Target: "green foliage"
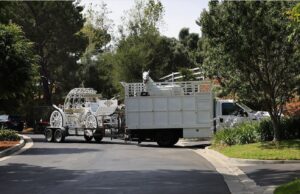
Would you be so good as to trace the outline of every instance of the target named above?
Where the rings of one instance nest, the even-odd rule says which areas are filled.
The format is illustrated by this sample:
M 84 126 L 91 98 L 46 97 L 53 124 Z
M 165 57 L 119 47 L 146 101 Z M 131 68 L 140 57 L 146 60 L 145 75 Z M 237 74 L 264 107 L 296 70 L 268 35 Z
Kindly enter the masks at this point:
M 20 138 L 17 133 L 18 132 L 16 132 L 12 130 L 4 129 L 0 129 L 0 141 L 16 141 L 20 140 Z
M 202 40 L 199 36 L 199 34 L 194 33 L 190 33 L 188 28 L 182 28 L 179 33 L 179 42 L 187 55 L 188 61 L 184 64 L 186 68 L 187 67 L 194 67 L 199 66 L 197 67 L 202 67 L 203 58 L 202 53 L 203 53 L 202 48 Z
M 264 120 L 252 122 L 247 122 L 239 124 L 231 128 L 227 128 L 219 130 L 214 136 L 213 141 L 214 144 L 226 145 L 245 144 L 253 143 L 261 141 L 271 141 L 274 137 L 274 132 L 272 122 L 270 119 L 264 119 Z M 295 139 L 300 139 L 300 118 L 294 117 L 288 118 L 290 117 L 286 117 L 281 120 L 280 127 L 281 131 L 280 132 L 280 139 L 284 140 Z
M 232 128 L 226 128 L 218 131 L 214 136 L 213 140 L 213 144 L 218 145 L 229 145 L 242 144 L 246 144 L 253 143 L 259 141 L 260 137 L 258 131 L 257 133 L 258 126 L 259 128 L 259 123 L 255 122 L 247 122 L 239 124 Z
M 88 39 L 88 44 L 86 49 L 80 60 L 81 69 L 80 67 L 82 86 L 94 88 L 106 98 L 110 98 L 116 93 L 114 88 L 112 84 L 112 72 L 113 66 L 111 62 L 111 53 L 109 52 L 108 45 L 111 40 L 111 36 L 109 33 L 110 21 L 107 17 L 108 11 L 106 5 L 107 4 L 103 4 L 98 11 L 94 11 L 91 6 L 87 11 L 86 18 L 86 22 L 84 26 L 81 31 Z
M 300 192 L 300 179 L 298 178 L 299 179 L 295 179 L 295 180 L 288 183 L 284 184 L 280 186 L 275 189 L 274 194 L 299 194 Z
M 279 132 L 280 139 L 295 139 L 300 138 L 300 118 L 298 117 L 285 117 L 281 119 L 280 126 L 280 134 Z M 272 140 L 274 136 L 274 132 L 272 122 L 269 120 L 265 120 L 261 121 L 257 132 L 261 134 L 261 141 L 268 141 Z
M 61 102 L 61 97 L 72 88 L 76 87 L 80 84 L 79 75 L 79 66 L 76 62 L 79 58 L 81 54 L 85 49 L 86 43 L 86 38 L 79 31 L 83 26 L 84 20 L 81 14 L 83 8 L 76 3 L 69 1 L 62 2 L 54 1 L 47 1 L 33 2 L 28 1 L 24 2 L 1 2 L 6 14 L 2 22 L 8 23 L 11 21 L 21 26 L 24 31 L 27 38 L 34 43 L 34 52 L 39 55 L 39 62 L 38 60 L 40 78 L 39 80 L 41 87 L 41 93 L 36 97 L 45 99 L 45 103 L 52 105 L 52 98 L 56 102 Z
M 184 77 L 179 81 L 195 81 L 196 79 L 195 75 L 192 74 L 194 73 L 190 70 L 186 68 L 181 68 L 179 72 L 180 72 L 180 74 Z
M 162 20 L 164 12 L 164 8 L 160 1 L 150 0 L 146 1 L 138 0 L 135 3 L 134 7 L 127 12 L 127 14 L 121 19 L 123 20 L 125 25 L 121 26 L 120 27 L 119 31 L 120 31 L 122 37 L 131 36 L 129 35 L 137 36 L 146 34 L 151 33 L 159 33 L 159 28 L 162 23 Z
M 6 25 L 0 24 L 0 69 L 1 67 L 0 76 L 1 83 L 0 86 L 0 106 L 2 111 L 9 112 L 15 110 L 17 106 L 23 103 L 31 97 L 30 95 L 33 91 L 33 87 L 35 83 L 35 77 L 37 74 L 37 69 L 35 63 L 37 58 L 33 51 L 33 44 L 29 40 L 25 38 L 24 32 L 22 31 L 20 27 L 14 24 L 10 24 Z
M 136 1 L 135 7 L 128 12 L 124 19 L 124 26 L 120 30 L 121 34 L 121 38 L 118 43 L 116 50 L 112 58 L 114 83 L 115 88 L 122 90 L 119 83 L 120 81 L 131 82 L 140 82 L 142 72 L 151 69 L 151 77 L 155 80 L 157 80 L 165 74 L 167 69 L 169 74 L 173 68 L 171 67 L 173 54 L 172 49 L 173 39 L 169 39 L 165 37 L 160 36 L 158 29 L 162 19 L 163 11 L 162 5 L 159 0 L 157 2 L 150 0 L 146 3 L 142 1 Z
M 184 69 L 196 67 L 198 62 L 201 61 L 198 53 L 199 35 L 192 33 L 190 34 L 188 29 L 182 29 L 186 33 L 182 36 L 179 41 L 174 38 L 168 38 L 160 35 L 159 31 L 159 27 L 162 22 L 162 18 L 164 11 L 162 4 L 158 0 L 155 4 L 155 1 L 150 0 L 147 2 L 137 1 L 135 7 L 128 12 L 124 21 L 125 24 L 121 30 L 121 39 L 118 44 L 115 53 L 112 57 L 112 62 L 114 70 L 113 77 L 115 78 L 114 85 L 120 92 L 124 89 L 121 88 L 119 83 L 120 81 L 131 82 L 140 82 L 142 72 L 150 69 L 150 76 L 155 81 L 159 81 L 159 78 L 167 74 Z M 183 70 L 186 74 L 190 75 L 188 71 Z M 192 75 L 187 77 L 193 79 Z
M 299 3 L 295 5 L 292 9 L 287 11 L 287 13 L 292 20 L 298 23 L 300 22 L 300 3 Z
M 90 87 L 95 89 L 100 93 L 101 93 L 104 98 L 110 98 L 114 96 L 116 96 L 116 90 L 113 85 L 112 70 L 113 70 L 112 57 L 111 53 L 106 52 L 104 53 L 98 54 L 96 60 L 91 62 L 92 63 L 87 64 L 85 72 L 85 77 L 83 78 L 85 87 Z
M 254 143 L 241 145 L 224 146 L 216 145 L 212 146 L 212 148 L 216 150 L 229 157 L 236 158 L 250 159 L 271 160 L 299 160 L 300 158 L 300 139 L 295 139 L 297 140 L 284 140 L 276 142 L 271 141 Z
M 284 13 L 288 10 L 295 4 L 294 2 L 262 1 L 246 1 L 242 2 L 224 1 L 220 2 L 212 1 L 209 5 L 209 10 L 203 12 L 198 22 L 202 29 L 203 34 L 204 66 L 205 72 L 211 77 L 221 77 L 222 83 L 229 91 L 237 95 L 241 100 L 261 102 L 266 110 L 270 113 L 273 125 L 274 133 L 274 140 L 279 139 L 279 132 L 280 114 L 284 105 L 290 97 L 292 97 L 299 85 L 299 78 L 300 66 L 298 65 L 299 57 L 297 53 L 296 44 L 288 38 L 293 31 L 289 25 L 289 19 Z

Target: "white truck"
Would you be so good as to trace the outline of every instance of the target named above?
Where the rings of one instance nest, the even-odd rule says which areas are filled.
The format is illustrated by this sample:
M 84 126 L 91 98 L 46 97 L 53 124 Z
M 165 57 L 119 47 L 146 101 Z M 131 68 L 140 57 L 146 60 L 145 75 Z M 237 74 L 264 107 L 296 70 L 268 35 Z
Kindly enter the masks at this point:
M 228 126 L 232 126 L 236 123 L 246 120 L 256 120 L 269 115 L 263 111 L 256 112 L 244 105 L 236 103 L 232 100 L 216 100 L 213 95 L 211 81 L 171 82 L 153 82 L 148 73 L 148 78 L 144 71 L 143 78 L 143 83 L 122 83 L 125 89 L 125 104 L 126 130 L 132 139 L 138 139 L 138 141 L 156 141 L 161 146 L 173 146 L 181 138 L 210 138 L 217 129 Z M 178 91 L 179 87 L 183 91 Z

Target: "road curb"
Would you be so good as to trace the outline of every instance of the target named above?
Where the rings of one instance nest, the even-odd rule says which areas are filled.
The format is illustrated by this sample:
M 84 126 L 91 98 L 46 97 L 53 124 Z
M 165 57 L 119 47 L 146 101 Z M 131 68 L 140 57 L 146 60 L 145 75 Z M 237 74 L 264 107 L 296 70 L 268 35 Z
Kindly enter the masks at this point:
M 273 192 L 266 192 L 266 189 L 256 184 L 254 180 L 250 179 L 245 173 L 236 166 L 234 165 L 229 161 L 223 155 L 216 153 L 215 153 L 208 149 L 199 149 L 195 151 L 197 153 L 203 157 L 210 162 L 221 175 L 223 175 L 224 180 L 226 183 L 230 191 L 230 193 L 235 194 L 268 194 Z
M 26 142 L 23 137 L 22 135 L 19 135 L 21 139 L 19 143 L 14 146 L 4 150 L 0 152 L 0 158 L 2 158 L 10 155 L 18 151 L 25 146 Z
M 259 162 L 263 162 L 265 161 L 253 160 L 248 160 L 244 161 L 243 159 L 239 159 L 237 160 L 234 158 L 230 158 L 216 151 L 211 149 L 207 147 L 206 146 L 205 151 L 209 156 L 213 158 L 214 159 L 210 161 L 212 162 L 214 166 L 215 164 L 213 163 L 219 160 L 232 172 L 232 174 L 237 176 L 241 183 L 245 185 L 246 188 L 254 193 L 258 193 L 269 194 L 273 193 L 276 187 L 277 186 L 272 185 L 268 186 L 258 186 L 254 180 L 249 178 L 246 173 L 241 170 L 242 169 L 238 168 L 239 165 L 250 164 L 263 164 L 261 163 L 255 163 L 255 161 Z M 226 182 L 228 182 L 228 181 L 224 175 L 223 175 Z M 228 185 L 230 189 L 230 184 L 228 184 Z
M 300 160 L 266 160 L 250 159 L 246 159 L 234 158 L 228 157 L 222 154 L 221 153 L 211 149 L 208 147 L 204 148 L 209 151 L 213 152 L 213 154 L 217 154 L 217 155 L 222 157 L 229 161 L 230 161 L 236 165 L 253 164 L 287 164 L 300 163 Z

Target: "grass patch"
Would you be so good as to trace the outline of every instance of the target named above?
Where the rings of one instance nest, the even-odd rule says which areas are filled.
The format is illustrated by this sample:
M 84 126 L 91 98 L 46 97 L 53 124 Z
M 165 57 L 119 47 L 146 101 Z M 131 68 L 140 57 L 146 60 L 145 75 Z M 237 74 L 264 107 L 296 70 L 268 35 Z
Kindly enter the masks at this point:
M 220 152 L 225 155 L 229 157 L 236 158 L 251 159 L 274 160 L 300 160 L 300 139 L 295 139 L 297 140 L 287 140 L 281 141 L 277 143 L 271 142 L 264 142 L 241 145 L 225 146 L 216 145 L 212 146 L 213 149 Z
M 299 194 L 300 192 L 300 179 L 297 179 L 293 181 L 282 185 L 275 189 L 274 194 Z

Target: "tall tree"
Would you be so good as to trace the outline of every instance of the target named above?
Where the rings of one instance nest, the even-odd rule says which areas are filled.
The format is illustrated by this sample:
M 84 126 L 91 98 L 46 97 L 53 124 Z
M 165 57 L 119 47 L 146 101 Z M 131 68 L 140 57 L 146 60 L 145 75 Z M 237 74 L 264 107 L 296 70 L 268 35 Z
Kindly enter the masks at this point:
M 6 25 L 0 24 L 0 78 L 1 82 L 0 87 L 0 103 L 1 111 L 9 112 L 16 111 L 16 107 L 20 104 L 17 103 L 25 102 L 20 99 L 28 99 L 27 97 L 32 92 L 33 83 L 35 76 L 36 70 L 35 63 L 37 58 L 34 54 L 33 49 L 33 44 L 29 40 L 24 37 L 24 33 L 18 25 L 12 24 Z
M 119 30 L 121 34 L 122 37 L 133 35 L 137 36 L 149 33 L 159 33 L 159 28 L 163 22 L 164 7 L 163 7 L 162 3 L 158 0 L 147 0 L 149 1 L 136 0 L 135 3 L 134 7 L 127 12 L 125 16 L 122 17 L 122 21 L 123 20 L 125 25 L 119 26 Z
M 201 67 L 203 59 L 201 49 L 201 40 L 198 33 L 191 33 L 189 32 L 189 28 L 182 28 L 179 33 L 179 43 L 182 44 L 183 48 L 185 49 L 188 56 L 186 57 L 189 59 L 189 63 L 186 64 L 186 66 L 190 68 L 199 66 Z
M 85 15 L 86 21 L 82 30 L 80 31 L 88 38 L 88 44 L 86 49 L 83 55 L 80 60 L 81 68 L 81 77 L 82 83 L 84 87 L 91 87 L 95 89 L 103 95 L 104 97 L 109 98 L 114 95 L 115 91 L 112 85 L 112 80 L 111 76 L 112 72 L 112 65 L 110 62 L 111 57 L 109 44 L 112 38 L 110 31 L 113 24 L 107 16 L 109 12 L 107 8 L 106 4 L 102 3 L 96 12 L 91 4 Z
M 125 81 L 132 82 L 141 80 L 141 75 L 143 70 L 151 69 L 152 73 L 155 77 L 155 79 L 162 75 L 162 72 L 164 60 L 162 59 L 163 53 L 158 49 L 164 41 L 159 34 L 159 27 L 161 23 L 164 10 L 160 1 L 148 0 L 147 2 L 143 1 L 136 1 L 135 7 L 128 11 L 124 19 L 124 26 L 120 28 L 121 38 L 118 43 L 114 57 L 114 74 L 116 78 L 116 84 L 120 81 Z
M 288 27 L 289 21 L 285 14 L 288 9 L 295 3 L 291 2 L 257 1 L 239 2 L 231 2 L 227 1 L 217 2 L 214 1 L 209 3 L 209 10 L 203 12 L 198 22 L 202 29 L 204 41 L 205 53 L 204 65 L 208 74 L 212 76 L 221 76 L 223 84 L 231 91 L 237 94 L 240 99 L 253 100 L 261 101 L 270 115 L 273 124 L 274 134 L 274 141 L 278 141 L 280 132 L 279 124 L 283 106 L 288 99 L 292 96 L 299 81 L 299 59 L 295 53 L 295 45 L 289 39 L 292 29 Z
M 56 88 L 56 93 L 59 91 L 67 91 L 71 88 L 79 85 L 80 82 L 78 73 L 79 65 L 76 63 L 84 50 L 86 44 L 86 40 L 81 33 L 78 33 L 83 26 L 84 22 L 81 12 L 83 8 L 73 1 L 63 2 L 46 1 L 34 2 L 27 1 L 25 2 L 3 2 L 7 4 L 3 9 L 12 9 L 13 11 L 7 14 L 4 22 L 10 21 L 16 23 L 21 26 L 24 31 L 27 38 L 34 42 L 34 48 L 36 53 L 40 56 L 40 60 L 38 62 L 41 81 L 43 88 L 43 96 L 47 104 L 52 104 L 52 94 Z

